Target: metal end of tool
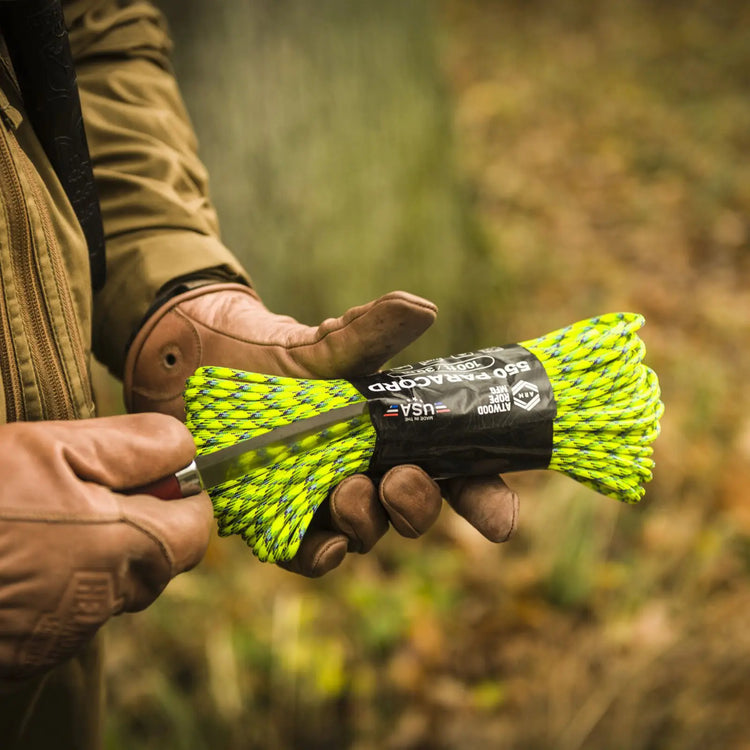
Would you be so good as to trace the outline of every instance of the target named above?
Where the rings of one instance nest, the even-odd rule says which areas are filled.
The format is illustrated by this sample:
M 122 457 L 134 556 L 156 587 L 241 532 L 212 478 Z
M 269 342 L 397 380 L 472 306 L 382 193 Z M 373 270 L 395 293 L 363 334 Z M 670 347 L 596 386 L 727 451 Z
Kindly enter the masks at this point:
M 187 497 L 193 495 L 198 494 L 204 490 L 200 475 L 194 460 L 186 467 L 176 473 L 175 477 L 178 483 L 183 497 Z

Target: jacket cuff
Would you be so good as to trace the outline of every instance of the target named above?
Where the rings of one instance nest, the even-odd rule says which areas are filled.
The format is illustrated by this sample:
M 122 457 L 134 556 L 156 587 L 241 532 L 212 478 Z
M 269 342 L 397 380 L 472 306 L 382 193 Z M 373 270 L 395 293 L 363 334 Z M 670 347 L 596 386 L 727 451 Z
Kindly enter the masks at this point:
M 140 236 L 114 237 L 108 244 L 108 282 L 95 298 L 92 338 L 94 356 L 117 377 L 121 378 L 128 344 L 141 324 L 160 297 L 180 283 L 205 277 L 213 283 L 232 282 L 251 286 L 250 277 L 234 256 L 217 238 L 190 231 L 150 232 Z

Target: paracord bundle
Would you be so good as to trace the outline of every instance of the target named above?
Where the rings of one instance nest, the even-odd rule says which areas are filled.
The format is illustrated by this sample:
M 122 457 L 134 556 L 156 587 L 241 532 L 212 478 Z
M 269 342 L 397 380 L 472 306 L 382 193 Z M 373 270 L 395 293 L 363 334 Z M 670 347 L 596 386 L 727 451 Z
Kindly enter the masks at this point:
M 614 313 L 582 321 L 533 340 L 415 364 L 353 381 L 297 379 L 262 375 L 217 367 L 200 368 L 188 381 L 185 392 L 187 423 L 202 455 L 285 424 L 365 399 L 369 401 L 367 413 L 275 450 L 274 463 L 210 490 L 221 535 L 240 534 L 260 560 L 272 562 L 292 559 L 315 511 L 333 486 L 352 473 L 367 472 L 376 476 L 402 460 L 421 465 L 434 476 L 510 471 L 545 467 L 562 473 L 603 494 L 631 504 L 639 501 L 653 472 L 652 443 L 658 434 L 663 409 L 656 374 L 642 362 L 646 347 L 636 333 L 645 321 L 642 316 L 630 313 Z

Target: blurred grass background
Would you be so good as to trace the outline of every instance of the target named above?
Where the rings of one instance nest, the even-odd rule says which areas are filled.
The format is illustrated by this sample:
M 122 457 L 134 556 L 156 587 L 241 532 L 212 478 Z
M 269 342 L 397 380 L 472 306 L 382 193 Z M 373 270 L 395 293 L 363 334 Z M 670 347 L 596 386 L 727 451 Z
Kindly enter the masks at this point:
M 355 558 L 321 581 L 307 581 L 256 561 L 237 539 L 215 540 L 202 567 L 176 581 L 146 613 L 118 618 L 108 629 L 109 750 L 303 748 L 450 750 L 469 748 L 651 750 L 750 749 L 750 419 L 747 384 L 750 317 L 750 5 L 739 0 L 669 2 L 568 0 L 381 0 L 258 0 L 249 4 L 164 1 L 176 40 L 175 62 L 209 170 L 227 244 L 244 260 L 268 306 L 311 324 L 397 287 L 428 296 L 441 306 L 440 320 L 404 360 L 529 338 L 601 311 L 629 309 L 645 313 L 648 360 L 660 375 L 667 409 L 656 451 L 657 475 L 640 507 L 622 507 L 552 473 L 534 472 L 508 478 L 522 496 L 521 525 L 512 543 L 494 547 L 447 510 L 426 538 L 406 541 L 391 533 L 371 555 Z M 100 382 L 104 410 L 117 408 L 117 397 Z

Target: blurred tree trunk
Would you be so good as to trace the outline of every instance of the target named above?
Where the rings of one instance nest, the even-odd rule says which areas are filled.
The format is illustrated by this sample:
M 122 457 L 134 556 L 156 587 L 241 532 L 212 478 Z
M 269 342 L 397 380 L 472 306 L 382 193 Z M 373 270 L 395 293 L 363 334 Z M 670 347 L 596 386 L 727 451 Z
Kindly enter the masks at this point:
M 408 355 L 415 357 L 449 353 L 475 344 L 477 316 L 491 285 L 480 235 L 475 228 L 453 163 L 450 106 L 440 75 L 433 5 L 426 0 L 379 0 L 265 0 L 215 3 L 202 0 L 161 0 L 175 38 L 175 66 L 212 180 L 212 195 L 219 211 L 224 239 L 248 268 L 262 297 L 271 308 L 311 323 L 399 287 L 433 299 L 441 306 L 440 324 Z

